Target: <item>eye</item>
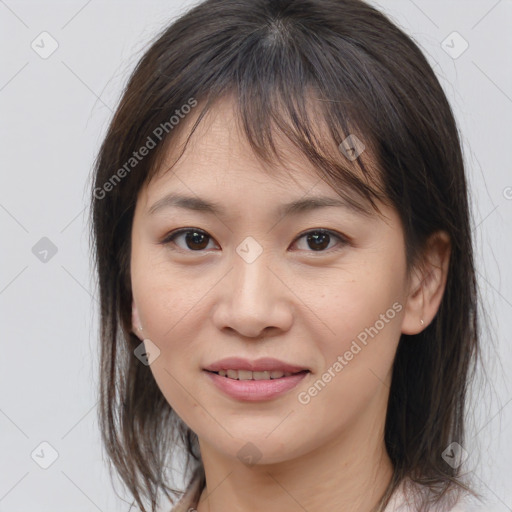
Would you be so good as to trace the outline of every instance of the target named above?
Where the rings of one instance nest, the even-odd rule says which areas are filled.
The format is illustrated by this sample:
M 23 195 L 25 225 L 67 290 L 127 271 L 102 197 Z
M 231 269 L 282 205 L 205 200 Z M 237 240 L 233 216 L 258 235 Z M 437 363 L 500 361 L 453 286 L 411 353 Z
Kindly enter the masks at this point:
M 199 229 L 191 228 L 183 228 L 170 233 L 160 242 L 164 245 L 174 244 L 181 250 L 193 252 L 200 252 L 211 248 L 208 243 L 213 242 L 213 238 L 204 231 Z M 342 246 L 349 244 L 348 238 L 329 230 L 321 229 L 315 229 L 302 234 L 296 239 L 295 244 L 299 245 L 299 250 L 305 250 L 309 252 L 326 252 L 326 249 L 331 249 L 336 246 L 335 242 Z M 301 247 L 299 242 L 304 240 L 308 247 Z
M 170 233 L 161 243 L 164 245 L 172 244 L 177 245 L 179 249 L 198 252 L 208 248 L 209 242 L 213 240 L 207 233 L 199 229 L 191 228 L 183 228 Z M 179 239 L 183 242 L 178 243 Z
M 343 246 L 349 244 L 348 239 L 330 230 L 318 229 L 311 230 L 301 235 L 297 240 L 298 241 L 304 240 L 308 248 L 315 252 L 325 252 L 325 249 L 332 248 L 331 243 L 337 240 L 339 245 Z M 303 247 L 299 249 L 307 250 Z

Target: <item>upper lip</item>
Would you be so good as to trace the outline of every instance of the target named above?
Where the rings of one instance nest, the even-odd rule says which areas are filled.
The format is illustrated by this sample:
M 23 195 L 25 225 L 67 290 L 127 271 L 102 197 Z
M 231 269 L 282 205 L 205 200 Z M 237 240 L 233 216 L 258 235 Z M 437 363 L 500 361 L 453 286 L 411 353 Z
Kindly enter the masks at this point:
M 205 367 L 204 370 L 216 372 L 222 370 L 226 370 L 230 369 L 234 370 L 259 371 L 282 371 L 286 373 L 295 373 L 307 370 L 310 371 L 307 368 L 301 367 L 272 358 L 262 358 L 251 361 L 243 358 L 235 357 L 229 357 L 215 362 Z

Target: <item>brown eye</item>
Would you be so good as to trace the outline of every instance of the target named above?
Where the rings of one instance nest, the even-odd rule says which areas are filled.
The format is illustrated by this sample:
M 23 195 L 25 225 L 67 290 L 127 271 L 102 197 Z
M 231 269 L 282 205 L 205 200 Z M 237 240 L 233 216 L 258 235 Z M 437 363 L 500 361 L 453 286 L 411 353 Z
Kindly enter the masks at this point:
M 314 250 L 322 250 L 328 247 L 331 239 L 330 235 L 326 233 L 312 233 L 307 235 L 306 239 L 309 247 Z
M 326 249 L 334 247 L 331 244 L 336 241 L 342 246 L 348 243 L 343 237 L 331 231 L 325 230 L 313 230 L 303 234 L 303 235 L 298 238 L 299 241 L 305 239 L 308 248 L 298 248 L 305 250 L 311 250 L 317 252 L 325 252 Z
M 207 247 L 209 241 L 209 237 L 203 233 L 195 231 L 191 231 L 186 233 L 185 234 L 185 242 L 188 248 L 195 250 L 201 250 Z
M 206 232 L 196 229 L 182 229 L 172 233 L 163 240 L 162 244 L 166 245 L 172 243 L 178 246 L 180 249 L 194 251 L 201 251 L 208 248 L 208 244 L 212 239 Z

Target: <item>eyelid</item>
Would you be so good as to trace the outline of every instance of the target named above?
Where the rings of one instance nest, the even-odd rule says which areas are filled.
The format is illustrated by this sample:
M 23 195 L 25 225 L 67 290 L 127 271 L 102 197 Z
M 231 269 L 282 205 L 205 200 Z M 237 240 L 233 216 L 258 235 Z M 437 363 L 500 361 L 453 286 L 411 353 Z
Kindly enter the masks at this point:
M 305 235 L 311 233 L 324 233 L 335 236 L 336 237 L 348 243 L 350 242 L 350 238 L 348 236 L 341 233 L 335 230 L 326 228 L 308 228 L 308 229 L 298 234 L 296 239 L 300 238 Z

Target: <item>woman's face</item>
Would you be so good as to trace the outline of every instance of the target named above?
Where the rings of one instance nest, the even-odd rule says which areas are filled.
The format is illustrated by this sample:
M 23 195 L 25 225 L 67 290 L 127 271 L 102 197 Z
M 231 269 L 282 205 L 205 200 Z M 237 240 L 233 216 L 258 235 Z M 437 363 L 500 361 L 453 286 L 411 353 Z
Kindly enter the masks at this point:
M 340 203 L 340 196 L 314 173 L 305 161 L 290 149 L 288 153 L 289 168 L 275 167 L 275 177 L 265 173 L 245 140 L 238 135 L 230 104 L 222 103 L 213 112 L 215 117 L 203 119 L 183 156 L 170 172 L 161 172 L 138 196 L 132 232 L 131 273 L 133 293 L 134 330 L 145 340 L 149 353 L 157 346 L 160 352 L 149 367 L 170 406 L 199 437 L 202 446 L 210 446 L 223 456 L 272 464 L 304 455 L 346 435 L 364 437 L 384 421 L 393 360 L 404 321 L 408 289 L 403 232 L 396 211 L 380 206 L 386 218 L 359 213 Z M 243 358 L 246 362 L 219 363 L 223 370 L 258 369 L 257 374 L 231 372 L 225 377 L 205 370 L 225 358 Z M 285 365 L 291 365 L 294 375 L 281 377 Z M 265 358 L 277 360 L 272 367 Z

